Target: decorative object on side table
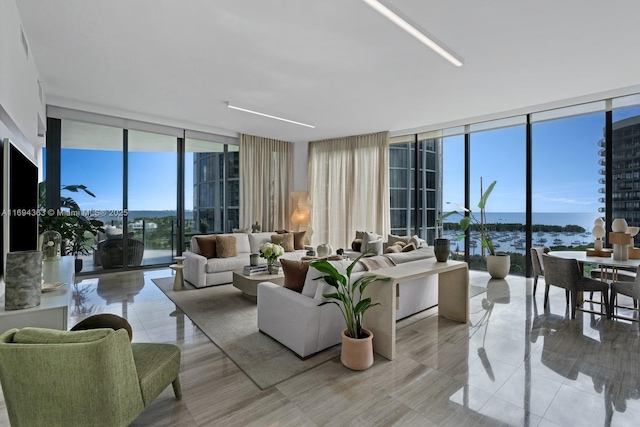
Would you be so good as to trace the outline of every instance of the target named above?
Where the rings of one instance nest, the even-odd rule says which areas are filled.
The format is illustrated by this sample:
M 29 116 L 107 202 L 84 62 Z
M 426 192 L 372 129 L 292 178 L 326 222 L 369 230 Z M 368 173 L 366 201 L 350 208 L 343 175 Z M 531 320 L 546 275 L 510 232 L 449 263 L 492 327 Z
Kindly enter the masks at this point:
M 280 245 L 275 243 L 267 242 L 260 245 L 260 255 L 267 260 L 267 267 L 270 274 L 273 274 L 274 269 L 274 265 L 278 258 L 284 255 L 284 248 Z
M 613 259 L 617 261 L 624 261 L 628 260 L 628 249 L 631 242 L 631 237 L 627 232 L 628 225 L 624 218 L 617 218 L 613 220 L 611 227 L 612 230 L 609 234 L 609 242 L 612 243 L 613 249 Z
M 258 266 L 260 262 L 260 253 L 258 253 L 252 254 L 254 253 L 250 254 L 250 266 Z
M 594 238 L 594 248 L 587 248 L 587 256 L 606 257 L 610 257 L 612 252 L 611 249 L 603 248 L 603 237 L 607 234 L 604 225 L 604 220 L 601 218 L 597 218 L 594 222 L 594 226 L 592 230 L 592 234 Z
M 257 220 L 252 226 L 251 229 L 252 229 L 252 233 L 257 233 L 261 231 L 261 227 Z
M 448 260 L 450 251 L 450 240 L 445 238 L 435 238 L 435 245 L 434 250 L 436 258 L 438 262 L 445 262 Z
M 54 230 L 47 230 L 42 233 L 40 237 L 40 248 L 43 255 L 43 261 L 56 261 L 61 259 L 62 237 L 60 233 Z
M 358 260 L 369 253 L 364 253 L 353 261 L 346 269 L 346 275 L 340 274 L 330 262 L 325 260 L 313 261 L 310 266 L 325 274 L 324 281 L 335 289 L 334 293 L 325 294 L 322 296 L 335 301 L 324 301 L 318 305 L 334 304 L 339 307 L 346 321 L 346 328 L 342 333 L 341 363 L 348 368 L 354 370 L 363 370 L 369 368 L 373 363 L 373 336 L 372 332 L 364 328 L 362 323 L 365 312 L 370 308 L 380 304 L 372 303 L 370 298 L 361 298 L 368 285 L 376 280 L 383 281 L 390 280 L 386 278 L 380 278 L 376 276 L 362 276 L 351 284 L 351 273 Z
M 489 251 L 486 259 L 487 269 L 492 278 L 497 279 L 504 279 L 510 271 L 510 255 L 503 253 L 497 253 L 493 245 L 491 236 L 486 226 L 485 206 L 491 193 L 497 182 L 494 180 L 487 189 L 483 192 L 482 178 L 480 178 L 480 186 L 481 198 L 477 205 L 480 211 L 480 217 L 478 220 L 471 210 L 459 204 L 454 204 L 463 212 L 455 211 L 449 212 L 439 217 L 437 222 L 442 223 L 444 219 L 452 215 L 457 215 L 461 217 L 459 224 L 460 228 L 464 233 L 458 236 L 456 240 L 461 240 L 467 237 L 466 232 L 473 223 L 481 238 L 482 256 L 485 257 L 485 248 Z
M 5 310 L 16 310 L 30 308 L 40 305 L 42 289 L 42 265 L 43 253 L 40 251 L 18 251 L 7 253 L 6 258 L 5 291 Z
M 634 226 L 628 226 L 627 231 L 631 238 L 630 245 L 628 249 L 628 255 L 629 259 L 640 259 L 640 248 L 635 248 L 634 241 L 635 236 L 640 232 L 640 227 Z
M 333 250 L 332 246 L 328 243 L 324 243 L 317 246 L 316 250 L 318 258 L 325 258 L 332 254 Z

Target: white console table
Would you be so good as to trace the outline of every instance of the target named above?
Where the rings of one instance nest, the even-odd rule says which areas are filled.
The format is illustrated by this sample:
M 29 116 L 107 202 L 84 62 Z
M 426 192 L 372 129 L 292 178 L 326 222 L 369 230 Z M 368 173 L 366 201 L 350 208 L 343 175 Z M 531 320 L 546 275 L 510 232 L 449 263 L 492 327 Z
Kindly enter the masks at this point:
M 37 327 L 54 329 L 67 330 L 68 312 L 74 280 L 74 257 L 67 256 L 58 261 L 51 261 L 43 262 L 43 278 L 45 283 L 65 282 L 65 285 L 54 291 L 42 293 L 40 306 L 18 310 L 5 310 L 4 294 L 0 300 L 0 334 L 12 328 Z
M 399 283 L 405 282 L 433 275 L 438 275 L 438 315 L 449 319 L 467 324 L 469 320 L 469 284 L 468 267 L 466 263 L 458 261 L 437 262 L 435 257 L 401 264 L 394 267 L 384 268 L 365 273 L 368 275 L 373 275 L 383 278 L 388 278 L 388 281 L 375 281 L 366 288 L 364 296 L 371 297 L 373 303 L 379 302 L 379 306 L 365 313 L 362 326 L 372 331 L 374 351 L 389 360 L 394 360 L 396 352 L 396 302 L 397 288 Z

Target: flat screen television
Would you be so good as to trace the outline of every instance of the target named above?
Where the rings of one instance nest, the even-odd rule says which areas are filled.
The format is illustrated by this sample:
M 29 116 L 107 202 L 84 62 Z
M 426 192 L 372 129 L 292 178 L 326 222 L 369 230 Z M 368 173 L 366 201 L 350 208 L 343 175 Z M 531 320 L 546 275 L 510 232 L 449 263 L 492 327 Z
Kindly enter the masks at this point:
M 9 139 L 5 138 L 2 142 L 2 150 L 3 156 L 1 177 L 3 194 L 2 201 L 2 248 L 3 252 L 1 257 L 2 267 L 0 271 L 4 272 L 4 261 L 7 252 L 30 250 L 38 250 L 38 220 L 37 216 L 38 200 L 38 167 L 12 143 Z

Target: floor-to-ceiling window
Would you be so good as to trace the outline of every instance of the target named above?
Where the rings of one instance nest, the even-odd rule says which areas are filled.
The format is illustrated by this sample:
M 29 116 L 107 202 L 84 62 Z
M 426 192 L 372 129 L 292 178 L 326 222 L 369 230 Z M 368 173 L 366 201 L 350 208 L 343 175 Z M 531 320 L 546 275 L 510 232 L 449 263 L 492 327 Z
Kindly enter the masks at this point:
M 612 155 L 611 159 L 612 179 L 611 187 L 612 195 L 612 201 L 611 218 L 624 218 L 629 226 L 640 227 L 640 105 L 640 96 L 631 96 L 614 100 L 612 112 Z M 637 234 L 634 238 L 634 246 L 638 246 L 637 242 L 640 238 Z M 601 159 L 604 159 L 605 151 L 600 150 Z M 601 181 L 606 184 L 606 178 Z M 605 170 L 601 170 L 602 176 Z
M 390 209 L 391 233 L 398 235 L 417 235 L 426 240 L 432 245 L 436 236 L 437 216 L 440 209 L 440 200 L 437 196 L 440 192 L 441 183 L 440 179 L 441 161 L 441 140 L 437 138 L 422 138 L 415 142 L 416 135 L 410 137 L 414 142 L 407 142 L 407 138 L 392 140 L 390 147 Z
M 128 231 L 129 247 L 128 266 L 162 264 L 171 263 L 177 251 L 175 233 L 177 222 L 177 139 L 173 136 L 130 130 L 127 133 L 128 173 L 127 210 L 126 220 Z
M 219 233 L 230 232 L 235 228 L 239 228 L 239 146 L 230 144 L 186 138 L 185 146 L 185 242 L 188 243 L 192 235 L 200 233 Z
M 443 160 L 442 175 L 442 212 L 438 215 L 442 215 L 452 211 L 464 212 L 457 206 L 463 206 L 465 201 L 465 138 L 463 134 L 457 134 L 442 138 L 442 156 Z M 465 244 L 464 240 L 460 240 L 459 236 L 463 235 L 458 224 L 461 217 L 454 215 L 444 220 L 441 226 L 441 236 L 450 240 L 452 255 L 455 259 L 464 259 L 465 255 Z
M 604 159 L 605 147 L 605 120 L 604 103 L 597 103 L 576 108 L 563 109 L 532 115 L 532 246 L 546 246 L 556 249 L 582 249 L 593 245 L 594 240 L 591 234 L 595 218 L 604 217 L 604 195 L 605 182 L 603 173 L 606 166 Z
M 105 232 L 94 236 L 89 233 L 85 233 L 86 240 L 83 251 L 78 254 L 83 261 L 82 271 L 100 270 L 104 267 L 103 262 L 110 262 L 104 248 L 105 244 L 101 242 L 107 239 L 121 239 L 123 222 L 123 158 L 122 145 L 123 133 L 122 129 L 70 120 L 62 120 L 61 125 L 60 176 L 62 188 L 81 184 L 90 192 L 62 190 L 61 197 L 70 197 L 76 201 L 87 219 L 102 220 L 106 227 Z
M 525 249 L 523 243 L 526 222 L 525 218 L 526 204 L 526 136 L 525 117 L 515 117 L 508 119 L 482 123 L 470 127 L 470 178 L 469 185 L 470 209 L 477 220 L 484 221 L 485 229 L 490 237 L 496 252 L 508 252 L 511 256 L 511 273 L 525 274 Z M 485 269 L 485 256 L 489 253 L 482 247 L 479 230 L 470 232 L 470 269 Z M 496 184 L 485 204 L 486 217 L 482 220 L 478 206 L 482 195 L 495 180 Z

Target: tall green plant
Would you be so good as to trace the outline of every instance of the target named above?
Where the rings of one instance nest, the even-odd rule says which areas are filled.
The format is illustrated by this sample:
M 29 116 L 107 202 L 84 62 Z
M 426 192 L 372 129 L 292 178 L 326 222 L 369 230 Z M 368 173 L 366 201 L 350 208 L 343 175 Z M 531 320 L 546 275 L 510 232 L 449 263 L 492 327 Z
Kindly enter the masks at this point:
M 85 238 L 87 232 L 95 236 L 99 232 L 104 232 L 104 222 L 85 216 L 76 201 L 72 197 L 60 196 L 60 209 L 56 212 L 47 211 L 46 206 L 46 184 L 44 181 L 39 184 L 39 211 L 43 214 L 38 217 L 39 221 L 39 230 L 40 234 L 47 230 L 55 230 L 61 234 L 63 241 L 63 245 L 62 250 L 64 255 L 69 254 L 75 255 L 89 255 Z M 82 191 L 92 197 L 96 196 L 83 185 L 67 185 L 61 187 L 61 191 L 67 191 L 75 193 Z
M 475 225 L 478 229 L 481 237 L 482 255 L 484 256 L 485 247 L 490 255 L 496 255 L 491 236 L 485 226 L 486 222 L 486 218 L 485 209 L 487 201 L 497 182 L 494 180 L 489 186 L 486 191 L 482 192 L 482 179 L 481 177 L 480 188 L 481 196 L 478 205 L 477 205 L 480 211 L 480 219 L 476 218 L 472 211 L 461 205 L 449 202 L 446 204 L 452 204 L 458 207 L 459 210 L 452 211 L 439 217 L 437 221 L 441 223 L 447 218 L 453 215 L 461 216 L 459 226 L 464 233 L 458 236 L 456 240 L 461 240 L 467 237 L 466 232 L 469 228 L 471 224 Z
M 362 323 L 365 312 L 370 308 L 380 304 L 378 303 L 372 303 L 370 298 L 362 298 L 364 291 L 368 285 L 375 281 L 386 281 L 390 278 L 380 278 L 376 276 L 362 276 L 351 284 L 351 274 L 353 269 L 356 264 L 362 257 L 370 254 L 370 252 L 366 252 L 354 260 L 348 267 L 346 271 L 346 276 L 339 273 L 335 267 L 329 262 L 325 260 L 321 260 L 310 263 L 310 266 L 325 274 L 315 280 L 323 280 L 335 289 L 335 293 L 323 294 L 324 297 L 335 300 L 322 302 L 319 306 L 327 304 L 336 304 L 340 309 L 346 322 L 347 336 L 358 339 L 367 337 L 362 332 Z

